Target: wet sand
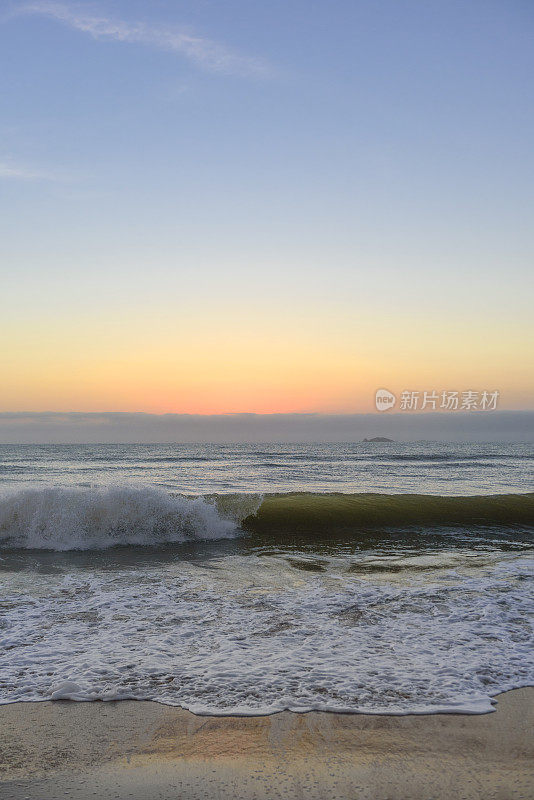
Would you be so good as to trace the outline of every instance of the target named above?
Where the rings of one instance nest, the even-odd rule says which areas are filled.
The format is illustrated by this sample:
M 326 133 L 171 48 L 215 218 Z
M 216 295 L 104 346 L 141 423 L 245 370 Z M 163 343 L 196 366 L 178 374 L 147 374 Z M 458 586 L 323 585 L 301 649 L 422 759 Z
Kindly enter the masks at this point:
M 534 798 L 533 739 L 534 689 L 522 689 L 500 695 L 496 713 L 484 715 L 447 714 L 403 717 L 284 712 L 267 717 L 200 717 L 183 710 L 148 702 L 82 703 L 63 702 L 23 703 L 0 707 L 0 798 L 47 800 L 58 798 L 140 800 L 235 798 L 273 798 L 378 800 L 469 800 L 473 798 L 507 800 Z

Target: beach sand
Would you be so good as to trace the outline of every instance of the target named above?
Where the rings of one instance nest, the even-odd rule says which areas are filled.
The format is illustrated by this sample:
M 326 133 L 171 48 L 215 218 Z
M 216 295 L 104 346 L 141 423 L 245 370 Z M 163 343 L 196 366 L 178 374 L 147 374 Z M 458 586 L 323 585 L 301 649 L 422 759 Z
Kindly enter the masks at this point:
M 534 770 L 532 766 L 534 707 L 534 689 L 522 689 L 500 695 L 496 712 L 484 715 L 445 714 L 403 717 L 317 713 L 297 714 L 286 712 L 264 717 L 238 717 L 196 716 L 184 710 L 148 702 L 81 703 L 65 702 L 21 703 L 0 707 L 0 798 L 47 800 L 54 798 L 105 798 L 137 800 L 181 798 L 266 798 L 404 800 L 459 800 L 477 798 L 506 800 L 534 798 Z

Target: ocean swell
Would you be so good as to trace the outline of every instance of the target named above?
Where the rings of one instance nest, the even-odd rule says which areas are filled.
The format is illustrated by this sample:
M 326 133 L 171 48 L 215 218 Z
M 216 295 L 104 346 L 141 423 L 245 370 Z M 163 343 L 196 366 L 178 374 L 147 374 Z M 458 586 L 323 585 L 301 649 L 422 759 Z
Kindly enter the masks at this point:
M 315 534 L 320 535 L 330 532 L 356 532 L 371 529 L 404 529 L 418 527 L 480 526 L 523 526 L 534 527 L 534 494 L 514 494 L 458 497 L 410 494 L 378 494 L 374 493 L 352 494 L 333 493 L 329 494 L 289 493 L 265 496 L 257 513 L 243 520 L 243 527 L 254 532 L 283 532 Z

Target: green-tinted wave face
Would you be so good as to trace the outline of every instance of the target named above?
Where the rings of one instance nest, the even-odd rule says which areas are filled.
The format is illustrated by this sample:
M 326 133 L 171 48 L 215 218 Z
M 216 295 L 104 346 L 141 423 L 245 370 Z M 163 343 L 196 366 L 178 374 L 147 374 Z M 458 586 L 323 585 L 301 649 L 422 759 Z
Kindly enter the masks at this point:
M 457 497 L 405 494 L 325 494 L 291 493 L 287 494 L 266 495 L 257 511 L 242 520 L 242 527 L 246 530 L 259 533 L 291 533 L 323 535 L 381 529 L 407 529 L 417 527 L 482 526 L 487 527 L 509 527 L 520 526 L 534 529 L 534 494 L 516 494 L 485 496 Z

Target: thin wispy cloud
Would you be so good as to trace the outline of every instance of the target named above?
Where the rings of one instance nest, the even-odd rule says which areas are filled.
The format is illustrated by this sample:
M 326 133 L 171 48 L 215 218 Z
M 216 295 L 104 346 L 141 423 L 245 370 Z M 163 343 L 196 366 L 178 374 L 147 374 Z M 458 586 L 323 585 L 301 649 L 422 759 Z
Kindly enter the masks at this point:
M 0 179 L 8 179 L 24 181 L 58 181 L 63 179 L 58 175 L 50 172 L 12 163 L 0 161 Z
M 213 40 L 192 33 L 184 29 L 156 24 L 121 20 L 85 9 L 75 4 L 39 0 L 18 6 L 15 15 L 26 14 L 46 16 L 97 39 L 140 44 L 177 53 L 206 70 L 219 73 L 265 77 L 270 71 L 266 63 L 259 59 L 242 55 Z

